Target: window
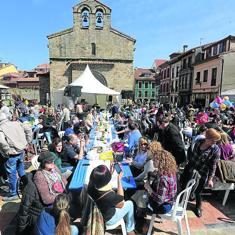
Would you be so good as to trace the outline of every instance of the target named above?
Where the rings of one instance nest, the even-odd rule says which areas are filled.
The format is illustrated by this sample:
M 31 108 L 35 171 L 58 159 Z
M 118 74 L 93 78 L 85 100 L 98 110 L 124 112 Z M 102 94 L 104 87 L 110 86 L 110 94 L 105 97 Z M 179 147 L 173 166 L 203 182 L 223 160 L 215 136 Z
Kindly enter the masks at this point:
M 186 59 L 184 59 L 183 62 L 183 69 L 186 69 Z
M 166 92 L 169 92 L 169 83 L 167 83 L 166 86 Z
M 203 82 L 207 82 L 208 78 L 208 70 L 204 70 L 203 77 Z
M 179 75 L 179 66 L 177 66 L 176 75 L 177 78 Z
M 167 68 L 167 77 L 170 77 L 170 68 Z
M 142 88 L 142 82 L 140 80 L 139 84 L 139 88 Z
M 172 80 L 171 85 L 171 92 L 174 92 L 174 82 Z
M 175 86 L 175 91 L 178 92 L 178 81 L 176 81 Z
M 82 28 L 89 28 L 89 22 L 90 24 L 89 20 L 90 22 L 89 17 L 89 10 L 86 8 L 84 8 L 82 12 Z
M 164 77 L 162 78 L 166 78 L 166 69 L 164 69 Z
M 142 94 L 140 90 L 138 96 L 141 97 L 142 95 Z
M 172 68 L 172 78 L 174 78 L 174 68 Z
M 217 46 L 216 44 L 213 48 L 213 54 L 214 56 L 217 55 Z
M 192 56 L 188 57 L 188 67 L 191 67 L 192 63 Z
M 206 59 L 210 57 L 211 55 L 210 49 L 207 49 L 206 52 Z
M 145 87 L 147 90 L 148 86 L 148 82 L 145 82 Z
M 98 28 L 102 29 L 104 24 L 103 21 L 103 11 L 99 9 L 98 11 L 97 9 L 96 16 L 96 28 Z
M 163 85 L 163 92 L 165 92 L 165 82 Z
M 223 43 L 222 41 L 219 45 L 219 53 L 225 52 L 225 45 L 226 47 L 225 40 Z
M 155 89 L 155 83 L 153 81 L 152 85 L 152 89 Z
M 187 82 L 188 84 L 188 77 L 186 75 L 185 82 L 185 87 L 183 88 L 187 89 L 187 84 L 188 86 Z
M 200 84 L 200 72 L 197 72 L 196 76 L 196 80 L 195 78 L 196 81 L 196 84 Z
M 91 49 L 92 47 L 91 53 L 92 55 L 96 55 L 96 44 L 95 43 L 91 43 Z
M 213 68 L 212 71 L 211 82 L 211 86 L 216 86 L 217 70 L 217 68 Z
M 148 97 L 148 91 L 145 91 L 145 97 Z
M 155 95 L 155 92 L 153 90 L 152 92 L 152 96 L 154 99 Z
M 162 91 L 162 83 L 160 86 L 160 94 Z

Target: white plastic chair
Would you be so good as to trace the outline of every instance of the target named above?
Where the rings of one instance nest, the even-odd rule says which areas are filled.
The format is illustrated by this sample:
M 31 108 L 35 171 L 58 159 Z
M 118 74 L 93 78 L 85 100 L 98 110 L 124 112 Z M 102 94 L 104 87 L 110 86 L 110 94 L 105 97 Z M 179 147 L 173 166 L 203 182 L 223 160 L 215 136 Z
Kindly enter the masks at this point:
M 160 218 L 164 220 L 168 220 L 175 221 L 177 224 L 178 230 L 178 234 L 181 235 L 183 234 L 182 229 L 182 225 L 181 221 L 184 217 L 185 218 L 187 233 L 189 235 L 190 235 L 190 232 L 188 220 L 186 210 L 188 201 L 192 188 L 196 182 L 195 179 L 193 179 L 188 182 L 186 189 L 179 193 L 179 194 L 176 199 L 176 201 L 173 206 L 171 211 L 169 213 L 163 214 L 159 214 Z M 156 217 L 156 214 L 152 214 L 151 220 L 147 235 L 151 235 L 152 229 L 154 225 L 154 221 Z
M 113 230 L 117 228 L 119 226 L 121 226 L 122 232 L 123 235 L 127 235 L 125 223 L 124 219 L 121 219 L 121 220 L 116 223 L 117 224 L 111 225 L 106 225 L 106 230 Z
M 59 131 L 58 134 L 61 140 L 63 138 L 65 131 Z
M 31 160 L 31 163 L 35 170 L 37 170 L 40 166 L 40 162 L 39 164 L 38 159 L 39 155 L 35 155 Z

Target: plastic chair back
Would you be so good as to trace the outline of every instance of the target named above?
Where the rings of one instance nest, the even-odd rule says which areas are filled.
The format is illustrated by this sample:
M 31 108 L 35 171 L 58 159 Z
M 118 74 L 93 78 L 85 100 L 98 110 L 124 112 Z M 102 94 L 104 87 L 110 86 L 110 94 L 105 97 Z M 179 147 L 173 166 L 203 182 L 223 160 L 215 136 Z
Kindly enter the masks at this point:
M 31 160 L 32 166 L 33 166 L 35 170 L 39 169 L 40 165 L 40 162 L 39 164 L 38 159 L 39 155 L 35 155 Z
M 193 187 L 196 182 L 195 179 L 191 179 L 188 183 L 185 189 L 181 192 L 179 194 L 177 197 L 172 214 L 172 218 L 175 219 L 173 218 L 179 217 L 183 218 L 186 212 L 187 205 L 190 194 Z M 180 209 L 181 213 L 179 215 L 179 211 Z

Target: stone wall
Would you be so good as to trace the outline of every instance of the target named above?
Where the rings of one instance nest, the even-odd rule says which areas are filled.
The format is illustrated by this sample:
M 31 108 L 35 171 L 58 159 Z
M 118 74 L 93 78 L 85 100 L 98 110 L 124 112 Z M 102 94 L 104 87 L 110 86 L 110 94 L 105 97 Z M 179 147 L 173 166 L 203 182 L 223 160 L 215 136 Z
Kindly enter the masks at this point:
M 135 39 L 132 38 L 116 30 L 111 27 L 111 9 L 108 7 L 97 1 L 88 0 L 74 6 L 73 11 L 73 27 L 58 33 L 52 34 L 48 36 L 49 44 L 50 70 L 50 90 L 52 95 L 57 90 L 67 85 L 79 77 L 79 75 L 85 70 L 86 63 L 93 69 L 105 77 L 108 87 L 118 91 L 125 90 L 134 90 L 134 73 L 133 69 L 134 49 Z M 88 29 L 82 28 L 81 13 L 84 6 L 90 10 L 90 25 Z M 104 27 L 101 29 L 95 27 L 96 9 L 102 9 L 104 13 Z M 95 55 L 92 51 L 92 44 L 95 44 Z
M 30 100 L 32 100 L 37 99 L 39 102 L 39 89 L 35 89 L 29 88 L 31 89 L 16 88 L 12 88 L 8 90 L 10 91 L 10 93 L 15 95 L 19 95 L 23 98 Z
M 133 78 L 134 76 L 133 71 L 133 67 L 132 63 L 126 63 L 116 62 L 116 63 L 105 65 L 101 65 L 97 64 L 90 65 L 91 70 L 95 70 L 104 76 L 107 82 L 107 86 L 117 91 L 128 90 L 133 90 L 134 82 Z M 86 64 L 69 65 L 62 61 L 51 60 L 50 84 L 51 88 L 51 93 L 67 85 L 78 78 L 82 73 L 85 69 Z

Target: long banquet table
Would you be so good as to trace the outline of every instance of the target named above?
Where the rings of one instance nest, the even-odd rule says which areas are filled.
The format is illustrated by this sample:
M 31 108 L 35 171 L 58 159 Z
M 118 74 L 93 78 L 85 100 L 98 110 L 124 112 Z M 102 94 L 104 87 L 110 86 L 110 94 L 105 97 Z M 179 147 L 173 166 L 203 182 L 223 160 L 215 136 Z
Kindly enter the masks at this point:
M 110 168 L 110 163 L 112 163 L 108 160 L 90 160 L 85 158 L 79 161 L 73 174 L 73 176 L 69 186 L 69 190 L 81 190 L 84 186 L 84 185 L 88 184 L 91 171 L 97 166 L 103 164 Z M 124 189 L 132 188 L 136 188 L 136 184 L 129 166 L 129 164 L 125 163 L 120 163 L 121 167 L 123 171 L 123 177 L 121 181 Z M 90 141 L 89 145 L 86 146 L 87 151 L 91 152 L 93 147 L 98 144 L 99 147 L 99 143 L 97 143 L 96 132 L 97 125 L 95 125 L 92 129 L 90 133 Z M 110 142 L 117 140 L 117 137 L 115 129 L 113 125 L 109 125 L 109 129 L 111 141 Z M 112 174 L 111 184 L 112 184 L 114 189 L 117 188 L 117 175 L 116 171 Z

